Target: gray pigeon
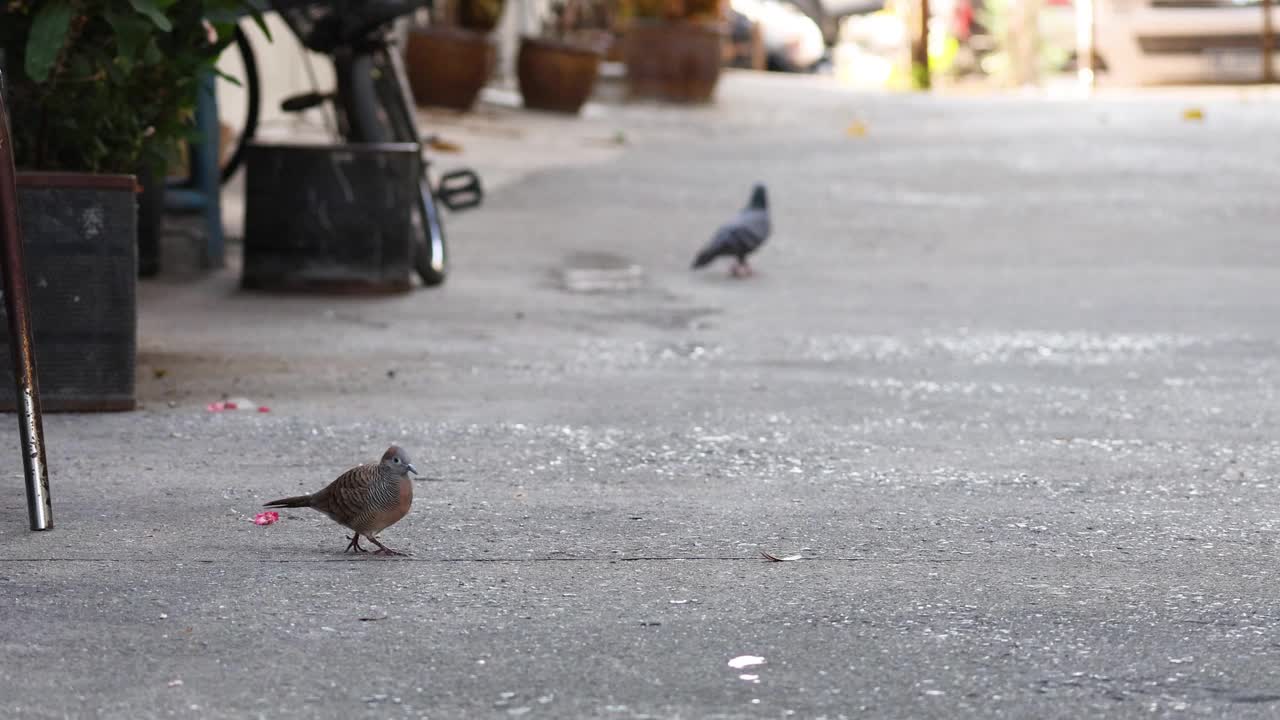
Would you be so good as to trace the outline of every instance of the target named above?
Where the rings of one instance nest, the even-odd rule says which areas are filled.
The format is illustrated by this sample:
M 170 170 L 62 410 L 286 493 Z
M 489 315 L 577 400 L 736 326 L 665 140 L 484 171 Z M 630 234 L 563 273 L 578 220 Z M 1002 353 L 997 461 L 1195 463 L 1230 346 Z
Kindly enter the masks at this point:
M 749 276 L 753 272 L 747 262 L 747 256 L 757 250 L 768 238 L 771 228 L 765 186 L 758 182 L 754 187 L 748 205 L 737 214 L 735 218 L 720 227 L 711 240 L 697 255 L 692 265 L 692 269 L 702 268 L 720 256 L 730 256 L 737 259 L 731 270 L 731 275 L 735 277 Z

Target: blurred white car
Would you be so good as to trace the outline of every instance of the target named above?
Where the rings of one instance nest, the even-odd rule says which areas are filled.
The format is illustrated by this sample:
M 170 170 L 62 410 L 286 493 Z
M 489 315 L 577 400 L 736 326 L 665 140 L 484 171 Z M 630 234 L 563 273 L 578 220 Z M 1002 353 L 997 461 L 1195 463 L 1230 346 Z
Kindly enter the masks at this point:
M 1125 84 L 1147 84 L 1193 82 L 1245 82 L 1260 80 L 1262 70 L 1261 38 L 1263 18 L 1259 0 L 1095 0 L 1095 46 L 1112 81 Z M 1272 11 L 1273 26 L 1280 34 L 1280 1 Z M 1279 53 L 1275 59 L 1275 68 L 1280 72 Z
M 776 0 L 731 0 L 731 6 L 734 11 L 759 24 L 762 40 L 770 69 L 792 72 L 805 72 L 814 68 L 824 57 L 826 48 L 822 33 L 817 24 L 793 4 Z

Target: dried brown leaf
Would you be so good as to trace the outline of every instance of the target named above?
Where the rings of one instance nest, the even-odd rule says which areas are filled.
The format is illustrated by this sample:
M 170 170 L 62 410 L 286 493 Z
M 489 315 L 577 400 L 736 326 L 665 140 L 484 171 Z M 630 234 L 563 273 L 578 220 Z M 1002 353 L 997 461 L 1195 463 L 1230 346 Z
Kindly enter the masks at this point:
M 779 557 L 766 551 L 761 550 L 760 553 L 766 560 L 773 562 L 788 562 L 802 559 L 803 556 L 798 554 Z

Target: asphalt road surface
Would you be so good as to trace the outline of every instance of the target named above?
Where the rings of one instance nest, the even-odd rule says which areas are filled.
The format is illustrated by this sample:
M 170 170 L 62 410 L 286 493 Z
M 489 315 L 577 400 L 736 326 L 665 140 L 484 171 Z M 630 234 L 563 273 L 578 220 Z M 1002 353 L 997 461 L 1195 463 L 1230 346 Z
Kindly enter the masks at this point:
M 138 413 L 46 418 L 56 530 L 27 533 L 15 436 L 0 518 L 0 713 L 7 717 L 854 718 L 1271 718 L 1280 712 L 1280 586 L 1277 577 L 1280 201 L 1279 96 L 1114 96 L 1088 101 L 857 96 L 804 81 L 731 75 L 714 110 L 615 109 L 562 127 L 619 132 L 617 149 L 512 178 L 477 212 L 449 219 L 456 265 L 445 288 L 380 299 L 282 297 L 238 292 L 235 268 L 199 281 L 142 284 Z M 424 472 L 413 512 L 381 539 L 414 554 L 404 561 L 342 555 L 344 531 L 313 511 L 289 510 L 269 528 L 250 522 L 264 500 L 318 488 L 352 464 L 373 460 L 394 440 Z M 727 263 L 695 275 L 687 264 L 714 227 L 742 204 L 754 180 L 770 184 L 775 232 L 747 281 L 729 279 Z M 206 411 L 224 395 L 271 406 L 271 413 Z M 1191 102 L 1205 109 L 1203 122 L 1182 119 Z

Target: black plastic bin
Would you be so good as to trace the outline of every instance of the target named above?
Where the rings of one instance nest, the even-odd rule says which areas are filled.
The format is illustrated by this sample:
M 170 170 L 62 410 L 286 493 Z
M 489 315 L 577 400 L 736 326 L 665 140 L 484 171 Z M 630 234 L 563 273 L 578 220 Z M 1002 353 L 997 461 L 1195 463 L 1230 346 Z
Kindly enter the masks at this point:
M 349 294 L 406 292 L 411 289 L 412 255 L 421 166 L 419 146 L 405 143 L 354 145 L 298 145 L 253 143 L 246 148 L 246 189 L 242 288 L 258 290 Z
M 19 173 L 18 194 L 30 303 L 38 382 L 43 410 L 53 412 L 127 411 L 136 408 L 135 379 L 137 344 L 137 186 L 134 176 L 61 173 Z M 0 357 L 8 357 L 8 338 L 2 305 L 0 310 Z M 11 387 L 14 383 L 10 363 L 0 361 L 0 386 Z M 15 410 L 13 393 L 0 393 L 0 410 Z

